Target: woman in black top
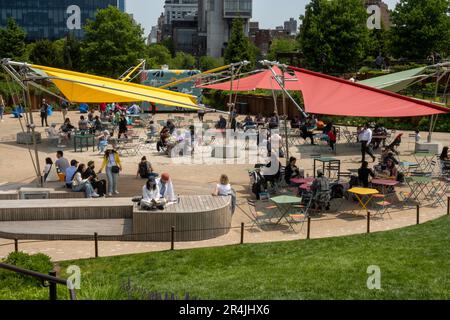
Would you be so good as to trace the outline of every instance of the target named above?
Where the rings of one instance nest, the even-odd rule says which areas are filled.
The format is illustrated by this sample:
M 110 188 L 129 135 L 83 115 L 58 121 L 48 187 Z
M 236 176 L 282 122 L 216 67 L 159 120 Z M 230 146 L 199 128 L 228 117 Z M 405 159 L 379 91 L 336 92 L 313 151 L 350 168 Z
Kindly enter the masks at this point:
M 124 136 L 125 134 L 125 138 L 128 139 L 127 133 L 128 129 L 127 126 L 128 124 L 126 119 L 124 115 L 121 115 L 121 117 L 119 123 L 119 133 L 118 138 L 120 139 L 123 133 Z
M 95 164 L 93 161 L 89 161 L 87 167 L 87 168 L 82 174 L 82 178 L 85 179 L 92 177 L 91 181 L 90 181 L 92 186 L 94 190 L 96 190 L 100 197 L 101 197 L 105 196 L 106 192 L 106 188 L 107 184 L 106 180 L 102 179 L 103 180 L 99 179 L 97 174 L 95 171 Z
M 368 188 L 369 186 L 369 177 L 370 175 L 373 179 L 375 176 L 375 174 L 372 169 L 368 168 L 368 164 L 369 165 L 367 161 L 365 161 L 362 163 L 362 167 L 358 170 L 358 179 L 360 183 L 364 188 Z
M 291 157 L 289 161 L 289 165 L 286 167 L 285 172 L 285 180 L 288 185 L 292 184 L 291 183 L 291 179 L 300 177 L 300 172 L 296 164 L 297 159 L 295 157 Z

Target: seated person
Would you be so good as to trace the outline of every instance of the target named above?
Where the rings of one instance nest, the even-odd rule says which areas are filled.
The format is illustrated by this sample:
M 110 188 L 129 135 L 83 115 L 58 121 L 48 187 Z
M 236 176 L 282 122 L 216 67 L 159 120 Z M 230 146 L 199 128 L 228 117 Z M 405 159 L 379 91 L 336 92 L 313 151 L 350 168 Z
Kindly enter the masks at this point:
M 128 112 L 129 114 L 134 115 L 139 115 L 141 113 L 141 109 L 138 104 L 133 104 L 130 108 L 129 106 Z
M 43 176 L 44 182 L 56 182 L 60 181 L 57 171 L 57 167 L 56 166 L 53 162 L 51 158 L 46 158 L 45 163 L 46 161 L 46 164 L 43 171 Z
M 78 163 L 79 162 L 75 160 L 71 160 L 70 165 L 71 166 L 67 168 L 65 172 L 65 182 L 66 187 L 71 189 L 72 187 L 72 181 L 75 174 L 77 170 Z
M 270 182 L 272 186 L 273 187 L 277 184 L 280 178 L 281 174 L 281 165 L 280 161 L 278 157 L 274 156 L 276 154 L 272 154 L 272 159 L 266 166 L 262 168 L 262 173 L 265 183 Z
M 220 183 L 216 185 L 216 187 L 213 193 L 211 194 L 214 196 L 226 196 L 231 195 L 232 191 L 231 185 L 230 185 L 228 176 L 226 175 L 221 175 L 220 179 Z
M 308 131 L 308 127 L 306 123 L 300 127 L 301 134 L 300 135 L 305 141 L 308 138 L 310 138 L 311 142 L 311 145 L 314 145 L 314 136 L 313 132 Z
M 279 118 L 277 114 L 275 112 L 270 118 L 268 122 L 269 122 L 269 129 L 274 129 L 279 127 Z
M 98 142 L 98 146 L 99 154 L 103 154 L 105 150 L 109 143 L 110 136 L 109 131 L 105 130 L 102 133 L 102 134 L 97 137 L 99 141 Z
M 51 128 L 46 129 L 46 130 L 48 134 L 49 138 L 58 138 L 58 144 L 59 146 L 62 138 L 68 145 L 69 140 L 66 134 L 56 129 L 56 124 L 54 123 L 52 123 L 50 127 Z
M 99 116 L 95 116 L 94 120 L 92 122 L 91 132 L 94 133 L 98 131 L 99 132 L 101 132 L 103 130 L 103 126 Z
M 90 182 L 94 190 L 97 190 L 97 192 L 100 197 L 104 197 L 106 193 L 106 191 L 107 181 L 103 179 L 100 179 L 95 171 L 95 165 L 94 161 L 89 161 L 87 165 L 87 167 L 86 171 L 82 174 L 82 178 L 85 179 L 91 178 Z
M 176 128 L 176 127 L 172 120 L 169 119 L 166 124 L 166 126 L 169 130 L 169 132 L 171 135 L 175 132 Z
M 177 198 L 175 195 L 173 186 L 172 182 L 168 173 L 163 173 L 160 179 L 156 179 L 156 182 L 159 187 L 161 199 L 162 198 L 169 202 L 173 202 L 177 200 Z
M 369 186 L 369 177 L 370 175 L 373 179 L 375 176 L 375 174 L 373 170 L 368 167 L 369 163 L 366 161 L 365 160 L 362 164 L 361 168 L 358 171 L 358 178 L 359 184 L 365 188 L 368 188 Z
M 449 176 L 450 174 L 450 158 L 448 153 L 449 149 L 449 147 L 444 147 L 442 152 L 439 158 L 440 160 L 441 170 L 445 176 L 446 175 Z
M 155 136 L 156 136 L 157 132 L 157 129 L 155 124 L 153 120 L 149 122 L 148 130 L 149 130 L 147 134 L 148 137 L 151 138 Z
M 141 209 L 146 210 L 150 210 L 163 207 L 165 203 L 164 202 L 162 197 L 161 196 L 160 190 L 158 184 L 154 178 L 150 178 L 144 186 L 143 185 L 142 192 L 142 200 L 140 201 L 140 205 Z
M 155 173 L 152 166 L 145 156 L 143 157 L 142 157 L 141 161 L 138 166 L 138 170 L 136 176 L 136 178 L 148 179 L 154 177 L 152 178 L 156 178 L 159 175 Z
M 92 176 L 83 180 L 82 175 L 86 170 L 87 168 L 85 164 L 80 164 L 72 179 L 72 190 L 75 192 L 85 192 L 86 198 L 98 198 L 99 196 L 95 191 L 91 183 L 92 179 Z
M 376 125 L 374 130 L 373 133 L 374 138 L 372 139 L 373 149 L 376 150 L 380 147 L 382 141 L 384 146 L 386 138 L 381 138 L 384 137 L 387 135 L 387 131 L 384 127 L 377 125 Z
M 75 128 L 71 123 L 70 119 L 68 118 L 67 117 L 60 129 L 61 131 L 64 135 L 65 136 L 64 139 L 68 141 L 70 140 L 71 136 L 72 133 Z
M 383 171 L 385 169 L 387 165 L 387 161 L 390 160 L 396 165 L 400 164 L 399 163 L 399 161 L 395 158 L 394 154 L 387 148 L 383 150 L 381 158 L 381 166 Z
M 94 121 L 95 117 L 95 110 L 93 109 L 92 108 L 88 114 L 88 121 L 92 123 Z
M 285 180 L 288 185 L 291 185 L 291 179 L 297 178 L 301 178 L 301 176 L 300 171 L 296 165 L 296 163 L 297 159 L 295 157 L 291 157 L 285 171 Z
M 314 203 L 314 207 L 321 210 L 324 206 L 326 210 L 330 210 L 330 188 L 328 179 L 326 178 L 321 170 L 317 170 L 317 178 L 313 182 L 311 186 L 311 190 L 313 194 Z
M 259 125 L 264 125 L 265 121 L 264 116 L 263 118 L 262 114 L 258 114 L 255 119 L 255 122 Z
M 160 152 L 162 148 L 166 147 L 168 141 L 171 136 L 170 131 L 168 127 L 165 127 L 161 130 L 160 135 L 160 141 L 158 141 L 157 146 L 157 151 Z
M 88 119 L 87 121 L 83 115 L 79 117 L 81 118 L 80 119 L 78 123 L 78 127 L 80 131 L 85 132 L 89 130 L 89 124 Z
M 221 115 L 219 116 L 219 120 L 216 125 L 216 129 L 226 129 L 227 125 L 227 122 L 225 118 Z
M 299 129 L 300 127 L 300 120 L 299 116 L 295 116 L 294 119 L 291 120 L 291 128 L 295 129 Z
M 392 159 L 387 159 L 386 166 L 386 167 L 380 175 L 387 179 L 397 180 L 398 176 L 398 171 L 395 164 Z

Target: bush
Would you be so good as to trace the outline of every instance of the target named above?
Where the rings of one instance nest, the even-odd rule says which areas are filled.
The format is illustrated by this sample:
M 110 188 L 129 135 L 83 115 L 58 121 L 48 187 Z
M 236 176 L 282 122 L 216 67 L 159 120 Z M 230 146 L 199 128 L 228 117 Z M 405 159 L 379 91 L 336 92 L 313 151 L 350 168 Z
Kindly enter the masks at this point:
M 11 252 L 3 262 L 7 264 L 13 265 L 21 268 L 38 272 L 46 274 L 53 269 L 53 265 L 50 257 L 44 254 L 40 253 L 33 255 L 28 254 L 23 252 Z M 2 287 L 8 287 L 12 289 L 16 288 L 18 286 L 28 285 L 39 286 L 41 285 L 41 281 L 32 277 L 20 274 L 7 270 L 0 270 L 0 282 L 2 283 Z

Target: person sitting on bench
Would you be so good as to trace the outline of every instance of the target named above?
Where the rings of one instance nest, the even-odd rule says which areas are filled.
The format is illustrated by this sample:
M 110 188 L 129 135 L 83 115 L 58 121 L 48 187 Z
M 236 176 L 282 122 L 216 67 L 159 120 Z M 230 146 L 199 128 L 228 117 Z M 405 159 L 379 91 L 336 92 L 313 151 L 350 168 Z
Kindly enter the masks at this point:
M 153 210 L 158 208 L 162 209 L 165 202 L 160 200 L 165 200 L 161 197 L 160 190 L 158 184 L 154 178 L 150 178 L 142 188 L 142 199 L 140 202 L 140 206 L 142 210 Z

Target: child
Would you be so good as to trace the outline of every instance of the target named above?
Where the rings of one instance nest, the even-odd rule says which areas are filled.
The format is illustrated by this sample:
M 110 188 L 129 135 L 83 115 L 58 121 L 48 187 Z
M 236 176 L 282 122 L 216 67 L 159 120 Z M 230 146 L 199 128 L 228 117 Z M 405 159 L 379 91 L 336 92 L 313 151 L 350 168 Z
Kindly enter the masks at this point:
M 328 130 L 328 135 L 327 133 L 329 139 L 328 140 L 331 151 L 336 151 L 335 148 L 336 143 L 337 139 L 336 127 L 332 127 L 332 128 L 329 132 Z

